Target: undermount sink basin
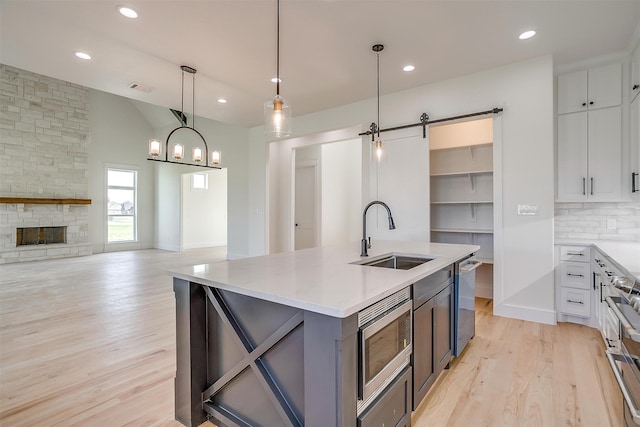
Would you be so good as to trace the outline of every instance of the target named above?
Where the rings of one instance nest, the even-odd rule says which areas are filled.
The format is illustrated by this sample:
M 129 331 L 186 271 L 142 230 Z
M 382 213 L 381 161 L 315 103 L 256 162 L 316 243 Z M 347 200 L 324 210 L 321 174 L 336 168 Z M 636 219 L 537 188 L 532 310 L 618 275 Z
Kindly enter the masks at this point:
M 409 256 L 393 254 L 365 262 L 358 262 L 359 265 L 406 270 L 416 267 L 434 259 L 432 258 L 414 256 Z

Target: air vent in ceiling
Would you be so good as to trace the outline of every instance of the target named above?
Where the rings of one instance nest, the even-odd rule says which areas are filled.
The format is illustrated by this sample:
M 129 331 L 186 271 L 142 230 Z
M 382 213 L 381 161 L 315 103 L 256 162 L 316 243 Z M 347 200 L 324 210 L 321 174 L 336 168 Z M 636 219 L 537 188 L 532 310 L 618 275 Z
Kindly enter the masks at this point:
M 137 83 L 134 82 L 129 85 L 129 88 L 135 90 L 143 92 L 148 93 L 152 91 L 152 88 L 148 86 L 138 83 Z

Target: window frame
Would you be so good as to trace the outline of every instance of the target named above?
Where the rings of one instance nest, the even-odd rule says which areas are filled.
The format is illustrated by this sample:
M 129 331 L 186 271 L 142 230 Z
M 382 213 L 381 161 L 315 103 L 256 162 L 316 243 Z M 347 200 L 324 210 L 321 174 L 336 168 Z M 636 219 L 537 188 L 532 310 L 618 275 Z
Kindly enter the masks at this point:
M 138 243 L 138 200 L 138 170 L 126 167 L 112 166 L 107 166 L 105 172 L 105 208 L 103 212 L 106 214 L 105 229 L 105 242 L 107 245 L 122 244 Z M 133 213 L 129 214 L 114 215 L 109 213 L 109 190 L 133 190 Z M 133 240 L 123 240 L 109 241 L 109 216 L 126 217 L 133 217 Z M 132 173 L 133 175 L 133 187 L 114 185 L 109 185 L 109 171 Z

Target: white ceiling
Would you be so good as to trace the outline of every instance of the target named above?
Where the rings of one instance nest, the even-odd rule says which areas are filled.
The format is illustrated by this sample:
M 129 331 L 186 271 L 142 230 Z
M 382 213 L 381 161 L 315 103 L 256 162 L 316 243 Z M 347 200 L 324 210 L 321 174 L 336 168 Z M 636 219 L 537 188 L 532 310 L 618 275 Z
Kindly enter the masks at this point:
M 376 93 L 375 54 L 370 50 L 373 43 L 383 43 L 385 48 L 380 57 L 382 95 L 551 53 L 556 64 L 567 64 L 629 49 L 640 21 L 640 1 L 591 0 L 573 1 L 560 0 L 544 1 L 505 0 L 499 1 L 313 0 L 281 0 L 281 94 L 291 103 L 294 116 L 313 112 L 373 97 Z M 200 116 L 243 126 L 253 126 L 262 123 L 262 103 L 275 95 L 275 85 L 269 82 L 275 75 L 275 0 L 220 0 L 200 1 L 182 0 L 110 1 L 0 0 L 0 62 L 9 65 L 164 107 L 180 108 L 180 64 L 196 67 L 196 113 Z M 116 7 L 123 4 L 133 7 L 140 15 L 132 21 L 118 14 Z M 516 36 L 526 29 L 534 29 L 539 33 L 532 39 L 520 42 Z M 153 88 L 149 93 L 128 89 L 132 81 Z M 92 61 L 81 61 L 73 55 L 78 49 L 93 55 Z M 190 88 L 186 86 L 185 112 L 191 113 Z M 400 69 L 409 62 L 417 67 L 411 74 Z M 218 97 L 228 98 L 226 106 L 215 102 Z

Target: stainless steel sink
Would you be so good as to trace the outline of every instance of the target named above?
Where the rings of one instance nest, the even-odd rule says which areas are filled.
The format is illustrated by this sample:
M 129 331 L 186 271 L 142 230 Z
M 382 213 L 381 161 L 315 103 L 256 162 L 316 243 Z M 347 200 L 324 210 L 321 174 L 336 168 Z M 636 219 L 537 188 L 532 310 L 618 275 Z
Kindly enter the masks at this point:
M 429 261 L 433 260 L 433 258 L 429 258 L 412 256 L 397 255 L 393 254 L 391 255 L 365 262 L 359 262 L 357 264 L 369 266 L 404 270 L 408 270 L 423 264 Z

